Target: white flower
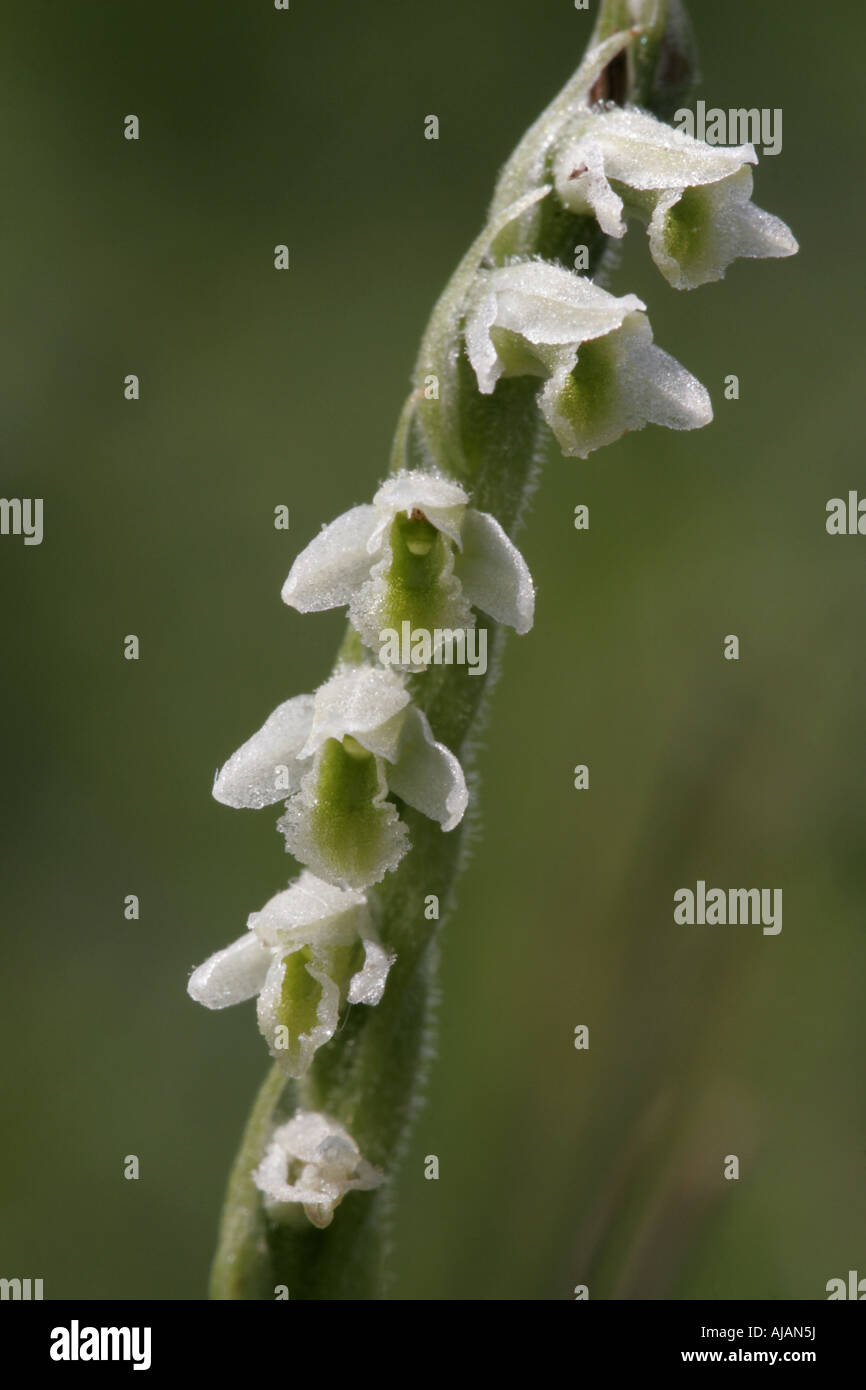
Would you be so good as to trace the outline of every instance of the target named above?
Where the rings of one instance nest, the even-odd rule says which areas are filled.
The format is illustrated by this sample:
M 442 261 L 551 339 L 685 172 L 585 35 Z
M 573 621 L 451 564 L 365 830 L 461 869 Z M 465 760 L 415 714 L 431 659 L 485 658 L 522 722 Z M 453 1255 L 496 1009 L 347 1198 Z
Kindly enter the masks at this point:
M 289 851 L 327 882 L 362 890 L 395 868 L 409 847 L 408 833 L 387 793 L 391 792 L 450 831 L 461 821 L 468 802 L 466 783 L 458 758 L 435 739 L 426 716 L 412 704 L 402 676 L 380 666 L 343 666 L 313 695 L 298 696 L 281 704 L 263 725 L 227 762 L 216 778 L 213 794 L 218 801 L 234 807 L 257 808 L 286 799 L 286 814 L 279 822 Z
M 273 1216 L 280 1218 L 280 1208 L 300 1202 L 308 1219 L 317 1227 L 324 1228 L 330 1224 L 336 1207 L 350 1190 L 375 1190 L 384 1180 L 384 1174 L 366 1160 L 349 1132 L 335 1120 L 318 1112 L 298 1111 L 293 1119 L 276 1129 L 259 1165 L 252 1173 L 254 1183 L 263 1194 Z
M 643 303 L 634 294 L 618 298 L 564 268 L 536 260 L 480 272 L 465 326 L 466 351 L 483 394 L 491 394 L 501 376 L 531 374 L 547 379 L 537 402 L 565 455 L 586 458 L 592 451 L 650 422 L 678 430 L 703 427 L 713 418 L 708 392 L 682 365 L 655 345 Z
M 588 113 L 576 121 L 553 166 L 555 185 L 560 201 L 573 212 L 594 214 L 603 232 L 618 239 L 625 235 L 624 209 L 647 220 L 651 254 L 660 270 L 675 288 L 688 289 L 722 278 L 728 265 L 736 258 L 789 257 L 799 248 L 787 224 L 752 204 L 752 174 L 748 166 L 758 161 L 754 146 L 713 147 L 638 110 L 612 109 Z
M 388 479 L 377 491 L 372 504 L 358 505 L 328 524 L 297 558 L 282 590 L 283 601 L 304 613 L 348 605 L 350 621 L 366 645 L 378 652 L 385 629 L 400 631 L 404 621 L 428 633 L 474 626 L 473 606 L 524 634 L 533 625 L 534 593 L 528 566 L 495 517 L 469 507 L 469 495 L 456 483 L 434 472 L 404 470 Z
M 191 998 L 211 1009 L 220 1009 L 258 996 L 258 1022 L 271 1054 L 291 1076 L 304 1074 L 317 1050 L 335 1034 L 341 1007 L 344 1003 L 378 1005 L 394 956 L 388 955 L 378 941 L 363 894 L 336 888 L 304 870 L 294 884 L 271 899 L 261 911 L 249 915 L 246 934 L 195 969 L 187 985 Z

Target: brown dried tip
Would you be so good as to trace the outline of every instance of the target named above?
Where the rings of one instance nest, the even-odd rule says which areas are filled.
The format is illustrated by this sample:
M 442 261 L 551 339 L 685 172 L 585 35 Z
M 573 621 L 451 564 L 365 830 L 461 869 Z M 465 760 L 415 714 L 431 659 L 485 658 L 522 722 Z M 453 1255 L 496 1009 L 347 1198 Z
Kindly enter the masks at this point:
M 603 70 L 592 85 L 589 92 L 589 101 L 591 105 L 601 102 L 610 102 L 624 106 L 628 93 L 628 80 L 627 47 L 620 51 Z M 639 27 L 633 27 L 627 31 L 632 40 L 640 33 Z
M 627 94 L 627 63 L 624 49 L 609 63 L 591 86 L 589 94 L 590 105 L 600 102 L 612 102 L 618 105 L 623 105 Z

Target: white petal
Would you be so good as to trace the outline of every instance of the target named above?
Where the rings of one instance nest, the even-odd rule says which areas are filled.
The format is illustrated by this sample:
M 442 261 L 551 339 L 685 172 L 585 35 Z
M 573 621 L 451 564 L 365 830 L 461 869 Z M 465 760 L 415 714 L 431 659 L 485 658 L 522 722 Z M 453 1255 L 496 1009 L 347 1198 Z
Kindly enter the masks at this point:
M 188 982 L 188 992 L 194 1000 L 211 1009 L 219 1009 L 243 1002 L 259 993 L 263 985 L 274 955 L 253 932 L 247 932 L 243 937 L 216 953 L 193 971 Z
M 365 963 L 361 970 L 354 975 L 350 983 L 348 993 L 348 1001 L 353 1004 L 377 1005 L 382 997 L 390 968 L 396 959 L 395 954 L 388 954 L 379 942 L 371 936 L 366 936 L 364 940 L 365 954 Z
M 785 258 L 798 253 L 799 245 L 791 230 L 783 220 L 767 212 L 748 201 L 743 204 L 740 210 L 735 245 L 737 258 Z
M 495 331 L 521 339 L 538 354 L 537 373 L 545 376 L 548 364 L 545 350 L 569 349 L 571 366 L 578 344 L 606 335 L 618 328 L 628 314 L 645 306 L 636 296 L 630 294 L 619 298 L 562 267 L 538 261 L 516 263 L 479 274 L 477 297 L 467 321 L 465 333 L 466 349 L 483 394 L 488 394 L 509 367 L 505 342 L 494 342 Z M 513 372 L 531 370 L 530 364 L 518 363 Z M 495 296 L 495 315 L 492 320 L 491 296 Z
M 297 557 L 282 588 L 282 600 L 303 613 L 325 610 L 347 604 L 355 590 L 368 576 L 371 562 L 368 543 L 377 523 L 377 513 L 372 505 L 362 505 L 349 510 L 324 528 Z
M 294 697 L 277 707 L 262 727 L 233 754 L 217 775 L 212 794 L 221 803 L 232 807 L 257 809 L 287 798 L 298 786 L 303 770 L 297 766 L 296 760 L 309 733 L 313 718 L 314 698 L 311 694 Z
M 497 315 L 497 294 L 479 272 L 478 285 L 484 287 L 485 292 L 477 296 L 466 323 L 464 335 L 467 356 L 475 372 L 479 390 L 483 394 L 492 394 L 499 379 L 505 368 L 496 350 L 491 334 Z
M 608 182 L 604 147 L 588 134 L 585 138 L 567 147 L 557 160 L 555 181 L 561 202 L 573 212 L 593 212 L 604 234 L 619 239 L 625 235 L 626 229 L 622 216 L 623 203 Z
M 713 413 L 709 393 L 699 380 L 667 352 L 648 341 L 641 352 L 636 351 L 630 354 L 625 369 L 631 376 L 633 387 L 632 401 L 636 420 L 629 428 L 642 428 L 639 420 L 676 430 L 690 430 L 704 427 L 712 421 Z
M 340 740 L 348 733 L 372 753 L 390 759 L 395 758 L 401 721 L 395 718 L 408 704 L 410 697 L 401 678 L 394 673 L 379 666 L 347 666 L 342 668 L 316 692 L 312 726 L 299 756 L 308 757 L 318 751 L 329 737 Z
M 621 183 L 637 190 L 657 190 L 689 187 L 715 183 L 733 174 L 744 165 L 758 162 L 754 147 L 751 143 L 734 147 L 712 146 L 641 111 L 618 109 L 588 114 L 577 123 L 579 131 L 573 140 L 567 141 L 556 162 L 554 176 L 557 191 L 566 206 L 571 206 L 568 195 L 572 171 L 585 163 L 590 169 L 600 160 L 606 179 Z
M 468 495 L 458 484 L 438 474 L 421 470 L 403 471 L 386 480 L 375 494 L 374 505 L 379 514 L 375 545 L 376 550 L 397 513 L 420 509 L 433 526 L 460 545 L 460 525 L 465 507 L 469 500 Z
M 487 283 L 496 291 L 498 302 L 497 325 L 518 333 L 532 343 L 540 345 L 569 345 L 593 339 L 611 332 L 622 323 L 627 314 L 646 307 L 633 293 L 618 298 L 587 279 L 560 266 L 541 261 L 510 264 L 487 273 Z
M 276 1031 L 289 1022 L 282 1013 L 282 992 L 287 960 L 295 952 L 289 951 L 284 956 L 274 959 L 258 999 L 257 1012 L 260 1031 L 268 1044 L 271 1055 L 290 1076 L 299 1077 L 306 1072 L 317 1050 L 332 1038 L 337 1028 L 340 1001 L 338 985 L 313 960 L 304 967 L 322 991 L 316 1007 L 316 1022 L 310 1030 L 299 1035 L 292 1050 L 278 1045 L 284 1036 Z
M 246 925 L 268 946 L 288 945 L 294 940 L 309 941 L 315 931 L 338 921 L 346 921 L 352 931 L 356 930 L 360 920 L 366 922 L 366 899 L 363 893 L 337 887 L 319 878 L 308 870 L 303 870 L 296 881 L 285 890 L 272 897 L 259 912 L 251 914 Z M 364 910 L 363 919 L 357 914 Z
M 468 804 L 468 792 L 463 771 L 459 761 L 444 745 L 436 741 L 426 716 L 413 705 L 407 712 L 398 761 L 389 771 L 389 786 L 398 796 L 430 818 L 439 821 L 444 831 L 450 831 L 460 822 Z
M 298 1160 L 304 1163 L 316 1162 L 321 1147 L 331 1138 L 337 1136 L 348 1140 L 357 1153 L 357 1146 L 341 1125 L 318 1112 L 299 1111 L 294 1118 L 276 1130 L 270 1147 L 279 1149 L 284 1158 Z
M 495 517 L 469 508 L 465 517 L 463 530 L 464 546 L 462 554 L 457 558 L 455 569 L 468 600 L 493 618 L 512 627 L 519 633 L 526 633 L 532 626 L 534 614 L 534 590 L 531 575 L 524 559 Z

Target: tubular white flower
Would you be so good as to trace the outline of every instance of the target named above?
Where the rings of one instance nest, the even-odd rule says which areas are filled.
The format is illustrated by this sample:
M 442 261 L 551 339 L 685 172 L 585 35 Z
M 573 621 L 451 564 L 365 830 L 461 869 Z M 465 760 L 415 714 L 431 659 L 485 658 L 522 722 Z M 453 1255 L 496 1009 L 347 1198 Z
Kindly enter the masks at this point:
M 474 626 L 473 606 L 522 634 L 531 629 L 534 613 L 534 586 L 524 559 L 494 517 L 469 507 L 469 496 L 459 485 L 437 473 L 406 469 L 386 480 L 376 493 L 372 504 L 352 509 L 327 526 L 298 556 L 282 589 L 283 601 L 304 613 L 348 604 L 350 621 L 366 646 L 379 651 L 383 630 L 400 630 L 403 621 L 429 632 Z
M 490 394 L 501 377 L 529 374 L 546 379 L 538 404 L 565 455 L 584 458 L 594 450 L 650 422 L 678 430 L 704 427 L 712 418 L 711 402 L 705 388 L 681 365 L 654 344 L 644 305 L 634 294 L 618 298 L 564 268 L 541 261 L 519 262 L 481 273 L 465 326 L 466 351 L 482 393 Z
M 252 1174 L 254 1183 L 263 1194 L 270 1213 L 276 1220 L 292 1204 L 301 1204 L 312 1225 L 323 1228 L 330 1224 L 335 1210 L 348 1191 L 376 1189 L 384 1180 L 384 1174 L 365 1159 L 356 1142 L 346 1128 L 323 1113 L 299 1110 L 290 1121 L 276 1129 L 260 1163 Z
M 624 212 L 647 220 L 651 254 L 659 269 L 674 287 L 687 290 L 720 278 L 735 258 L 790 257 L 799 247 L 787 224 L 752 204 L 752 175 L 748 166 L 758 162 L 754 146 L 713 147 L 638 110 L 610 109 L 585 113 L 574 122 L 554 165 L 555 188 L 560 201 L 572 212 L 594 214 L 604 234 L 620 239 L 625 233 Z
M 297 697 L 280 706 L 259 730 L 229 759 L 216 778 L 213 794 L 222 803 L 237 807 L 259 807 L 286 799 L 286 813 L 277 824 L 285 836 L 287 849 L 329 884 L 362 890 L 396 867 L 409 847 L 408 832 L 388 794 L 390 790 L 449 831 L 459 823 L 469 802 L 465 779 L 459 760 L 435 738 L 425 715 L 411 704 L 403 676 L 379 666 L 343 666 L 312 696 Z
M 394 956 L 385 952 L 375 932 L 363 894 L 334 887 L 304 870 L 294 884 L 271 899 L 260 912 L 250 914 L 245 935 L 195 969 L 188 982 L 189 996 L 206 1007 L 219 1010 L 258 995 L 258 1022 L 271 1054 L 290 1076 L 299 1077 L 306 1071 L 316 1051 L 335 1034 L 341 1008 L 345 1003 L 375 1005 L 380 1001 Z

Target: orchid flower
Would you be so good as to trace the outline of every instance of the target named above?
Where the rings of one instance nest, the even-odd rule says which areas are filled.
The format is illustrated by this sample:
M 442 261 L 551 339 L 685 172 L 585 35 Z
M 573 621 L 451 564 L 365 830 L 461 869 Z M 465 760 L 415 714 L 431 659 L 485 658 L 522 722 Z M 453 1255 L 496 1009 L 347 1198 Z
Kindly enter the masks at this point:
M 259 911 L 250 915 L 245 935 L 215 954 L 192 972 L 188 985 L 189 996 L 210 1009 L 221 1009 L 257 996 L 259 1027 L 272 1055 L 289 1075 L 299 1077 L 307 1070 L 316 1051 L 334 1035 L 344 1003 L 374 1005 L 380 1001 L 394 956 L 385 953 L 374 930 L 364 894 L 334 887 L 304 870 L 294 884 L 274 897 Z
M 336 1207 L 351 1190 L 372 1190 L 383 1182 L 384 1174 L 365 1160 L 351 1134 L 335 1120 L 321 1113 L 299 1110 L 291 1120 L 276 1129 L 259 1165 L 252 1173 L 254 1183 L 264 1196 L 267 1206 L 275 1217 L 290 1204 L 300 1203 L 312 1225 L 323 1228 L 330 1224 Z
M 461 821 L 468 802 L 466 782 L 458 759 L 435 738 L 426 715 L 411 703 L 404 677 L 384 667 L 343 665 L 315 694 L 295 697 L 279 705 L 262 727 L 224 764 L 215 781 L 213 795 L 220 803 L 254 809 L 286 799 L 286 813 L 278 823 L 285 836 L 287 850 L 327 882 L 352 889 L 365 889 L 395 868 L 409 847 L 408 831 L 388 795 L 394 794 L 450 831 Z
M 565 268 L 540 261 L 523 261 L 480 273 L 465 327 L 466 350 L 482 394 L 492 394 L 500 377 L 533 374 L 545 380 L 537 403 L 565 455 L 586 458 L 590 452 L 649 422 L 680 430 L 703 427 L 713 418 L 707 390 L 675 359 L 655 345 L 643 302 L 631 293 L 619 298 Z
M 296 559 L 282 590 L 283 601 L 304 613 L 348 605 L 350 621 L 367 647 L 379 651 L 385 630 L 399 630 L 406 620 L 413 629 L 432 633 L 474 626 L 474 607 L 523 634 L 533 625 L 534 593 L 531 576 L 523 558 L 495 517 L 469 506 L 469 496 L 459 484 L 434 472 L 402 470 L 383 483 L 370 504 L 354 507 L 323 528 Z
M 788 257 L 799 249 L 787 224 L 751 203 L 753 180 L 750 166 L 758 162 L 753 144 L 716 148 L 639 110 L 612 109 L 586 112 L 576 120 L 555 161 L 554 174 L 557 197 L 572 213 L 592 212 L 605 234 L 618 239 L 625 235 L 624 211 L 647 221 L 650 250 L 657 267 L 674 287 L 686 290 L 722 278 L 729 264 L 737 258 Z

